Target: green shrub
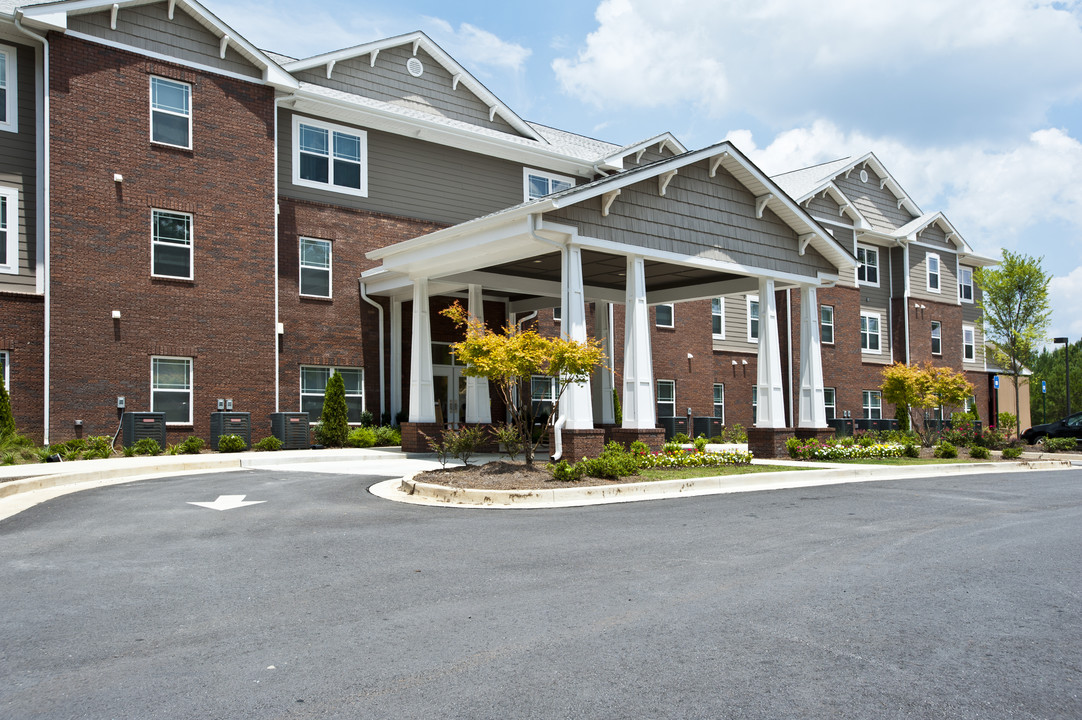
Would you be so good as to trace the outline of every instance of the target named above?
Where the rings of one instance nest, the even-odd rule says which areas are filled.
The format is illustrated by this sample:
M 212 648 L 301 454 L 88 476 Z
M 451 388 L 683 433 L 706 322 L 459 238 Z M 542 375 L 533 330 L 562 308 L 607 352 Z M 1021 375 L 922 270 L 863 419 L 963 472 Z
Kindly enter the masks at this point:
M 974 459 L 981 459 L 985 460 L 990 459 L 990 451 L 985 447 L 978 445 L 971 445 L 968 449 L 970 457 Z
M 637 440 L 631 443 L 629 450 L 629 452 L 637 457 L 644 456 L 650 454 L 650 447 L 644 442 Z
M 0 438 L 16 434 L 16 428 L 10 401 L 10 397 L 3 380 L 3 376 L 0 376 Z
M 801 451 L 805 444 L 801 439 L 795 437 L 791 437 L 786 440 L 786 448 L 790 457 L 794 459 L 799 458 Z
M 131 447 L 134 455 L 155 456 L 160 454 L 162 450 L 158 442 L 152 438 L 142 438 L 134 443 Z
M 442 467 L 446 467 L 446 463 L 451 458 L 450 446 L 443 435 L 438 438 L 434 438 L 421 431 L 420 436 L 424 439 L 431 450 L 436 456 Z
M 456 430 L 450 429 L 443 431 L 442 436 L 438 441 L 422 433 L 429 446 L 436 455 L 441 464 L 445 466 L 449 457 L 460 459 L 468 466 L 469 459 L 485 439 L 483 430 L 478 427 L 463 427 Z
M 276 451 L 281 450 L 283 444 L 281 440 L 274 436 L 268 436 L 254 444 L 253 449 L 257 451 Z
M 80 438 L 73 438 L 61 444 L 68 450 L 72 450 L 81 451 L 87 447 L 87 441 Z
M 178 452 L 181 454 L 198 454 L 204 446 L 204 441 L 200 438 L 194 435 L 189 437 L 178 445 Z
M 1065 438 L 1046 438 L 1044 443 L 1045 449 L 1049 452 L 1067 452 L 1072 451 L 1076 448 L 1077 442 L 1075 438 L 1063 437 Z
M 348 410 L 346 402 L 344 381 L 340 373 L 333 372 L 327 383 L 317 438 L 320 443 L 327 447 L 343 447 L 349 435 Z
M 179 444 L 167 444 L 167 445 L 163 452 L 167 455 L 174 456 L 179 454 Z
M 90 436 L 86 442 L 86 448 L 82 456 L 86 459 L 104 459 L 112 456 L 113 453 L 112 440 L 111 436 Z
M 136 453 L 134 446 L 123 446 L 123 455 L 126 457 L 134 457 Z M 42 462 L 46 462 L 46 459 L 50 453 L 45 448 L 42 458 L 41 457 Z
M 908 443 L 903 446 L 903 453 L 905 457 L 914 458 L 919 458 L 921 454 L 921 451 L 919 446 L 911 442 Z
M 739 422 L 725 427 L 724 433 L 725 443 L 732 444 L 738 444 L 747 443 L 748 440 L 745 428 Z
M 679 443 L 674 439 L 664 443 L 662 448 L 662 452 L 667 453 L 677 453 L 682 452 L 683 449 L 680 443 Z
M 522 453 L 524 449 L 525 441 L 519 428 L 510 424 L 492 426 L 491 431 L 494 439 L 501 445 L 512 461 L 516 459 L 518 454 Z
M 877 444 L 877 440 L 875 436 L 871 434 L 864 434 L 856 438 L 856 443 L 861 447 L 871 447 Z
M 1006 437 L 1013 435 L 1017 425 L 1017 418 L 1013 413 L 1007 412 L 999 412 L 997 419 L 997 424 L 999 428 Z
M 367 448 L 376 445 L 376 433 L 374 429 L 370 427 L 357 427 L 350 430 L 346 440 L 346 446 L 356 448 Z
M 691 443 L 691 438 L 687 434 L 683 433 L 675 433 L 670 442 L 678 443 L 682 445 Z
M 359 412 L 359 422 L 362 427 L 369 427 L 375 425 L 373 413 L 366 409 Z
M 619 443 L 611 442 L 606 444 L 600 456 L 596 458 L 585 459 L 576 465 L 581 468 L 583 475 L 600 478 L 613 479 L 621 477 L 637 475 L 639 468 L 636 456 L 626 450 Z
M 244 438 L 235 434 L 227 434 L 219 437 L 218 442 L 218 452 L 223 453 L 241 452 L 247 449 L 247 444 Z
M 582 477 L 582 469 L 579 463 L 572 464 L 563 459 L 556 463 L 550 463 L 545 466 L 552 474 L 554 480 L 564 482 L 571 482 L 580 480 Z
M 1003 459 L 1017 459 L 1021 457 L 1024 448 L 1018 447 L 1008 447 L 1003 449 L 1002 454 Z
M 933 453 L 934 457 L 942 459 L 948 459 L 957 458 L 958 454 L 956 446 L 942 439 L 935 447 Z
M 614 387 L 612 391 L 614 412 L 614 421 L 617 426 L 622 426 L 622 409 L 619 390 Z
M 695 449 L 700 452 L 704 452 L 707 444 L 707 439 L 701 435 L 694 439 L 693 442 Z
M 974 437 L 973 442 L 987 448 L 997 450 L 1004 448 L 1007 443 L 1006 439 L 1002 433 L 997 429 L 993 428 L 986 428 L 981 435 Z
M 401 434 L 399 429 L 387 425 L 374 428 L 376 439 L 376 446 L 384 447 L 385 446 L 396 446 L 401 445 Z

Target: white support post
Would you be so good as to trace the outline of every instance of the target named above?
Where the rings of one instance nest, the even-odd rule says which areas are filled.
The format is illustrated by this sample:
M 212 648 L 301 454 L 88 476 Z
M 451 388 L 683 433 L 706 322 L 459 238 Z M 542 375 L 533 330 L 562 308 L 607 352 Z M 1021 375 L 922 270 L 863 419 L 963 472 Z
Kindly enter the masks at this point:
M 582 252 L 580 247 L 571 245 L 562 252 L 563 267 L 562 276 L 562 330 L 566 338 L 578 342 L 587 341 L 584 288 L 582 269 Z M 593 412 L 589 379 L 582 383 L 567 385 L 560 401 L 560 413 L 567 419 L 565 428 L 570 429 L 593 429 Z
M 645 260 L 641 257 L 629 256 L 627 260 L 626 281 L 624 376 L 622 415 L 622 427 L 629 429 L 654 429 L 656 425 L 656 409 L 654 401 L 653 379 L 648 306 L 646 300 L 645 275 Z
M 411 358 L 410 371 L 410 388 L 409 423 L 436 423 L 432 357 L 432 351 L 428 285 L 428 278 L 414 279 L 413 298 Z
M 773 279 L 759 278 L 759 330 L 757 364 L 757 416 L 755 426 L 761 428 L 786 428 L 784 406 L 783 380 L 778 329 L 777 308 L 774 283 Z
M 595 337 L 600 343 L 605 356 L 601 364 L 595 370 L 592 381 L 594 418 L 603 424 L 613 424 L 615 420 L 613 397 L 612 375 L 610 368 L 613 361 L 613 336 L 611 324 L 611 303 L 603 302 L 595 302 Z
M 491 405 L 488 382 L 486 378 L 474 377 L 466 377 L 466 406 L 465 421 L 469 424 L 491 424 Z M 468 291 L 468 314 L 483 323 L 484 317 L 482 289 L 480 285 L 470 284 Z
M 390 371 L 389 375 L 390 387 L 390 410 L 392 422 L 397 422 L 397 415 L 402 409 L 402 332 L 403 328 L 402 321 L 402 300 L 392 299 L 390 310 Z
M 821 349 L 819 309 L 817 299 L 817 288 L 809 285 L 801 287 L 801 322 L 799 428 L 828 428 L 825 412 Z

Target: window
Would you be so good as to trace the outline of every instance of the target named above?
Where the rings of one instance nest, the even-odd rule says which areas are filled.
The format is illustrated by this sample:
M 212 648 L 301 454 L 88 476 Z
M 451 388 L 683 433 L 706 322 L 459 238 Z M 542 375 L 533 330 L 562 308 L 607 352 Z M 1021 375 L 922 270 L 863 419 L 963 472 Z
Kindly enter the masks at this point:
M 874 391 L 866 390 L 862 392 L 863 398 L 863 417 L 866 419 L 882 419 L 881 395 L 880 391 Z
M 671 417 L 675 416 L 676 405 L 675 398 L 675 381 L 671 380 L 658 380 L 656 385 L 657 389 L 657 417 Z
M 2 380 L 4 387 L 10 394 L 10 361 L 8 351 L 0 351 L 0 380 Z
M 959 298 L 962 302 L 971 303 L 974 301 L 973 281 L 973 269 L 963 267 L 959 269 Z
M 724 424 L 724 384 L 720 383 L 715 383 L 713 386 L 713 416 L 720 419 L 722 424 Z
M 154 276 L 188 279 L 193 279 L 192 246 L 192 215 L 161 210 L 152 210 L 152 272 Z
M 824 344 L 834 344 L 834 310 L 833 306 L 825 305 L 820 305 L 821 342 Z
M 548 376 L 540 375 L 535 375 L 531 377 L 531 398 L 534 405 L 534 412 L 536 418 L 551 413 L 553 404 L 556 398 L 556 379 Z
M 748 320 L 747 333 L 748 342 L 757 342 L 759 337 L 759 304 L 757 296 L 748 296 L 747 301 L 747 316 Z
M 14 47 L 6 45 L 0 45 L 0 130 L 18 132 L 17 73 L 17 52 Z
M 862 351 L 872 353 L 880 353 L 880 315 L 876 313 L 869 313 L 861 312 L 861 345 Z
M 757 386 L 752 386 L 752 424 L 755 424 L 757 421 Z
M 857 245 L 857 252 L 858 267 L 857 274 L 858 283 L 878 286 L 879 282 L 878 269 L 879 269 L 878 258 L 878 249 L 870 247 Z
M 655 316 L 656 326 L 670 328 L 674 327 L 674 308 L 673 304 L 662 304 L 655 307 Z
M 975 362 L 975 331 L 973 326 L 967 326 L 963 325 L 963 360 L 967 362 Z
M 152 357 L 151 400 L 151 412 L 165 412 L 167 424 L 192 424 L 192 358 L 166 357 Z
M 534 169 L 524 168 L 524 200 L 531 200 L 540 198 L 550 194 L 564 190 L 574 186 L 573 178 L 554 174 Z
M 931 350 L 934 355 L 942 355 L 941 332 L 941 323 L 938 321 L 931 321 Z
M 725 335 L 724 306 L 724 298 L 719 298 L 712 299 L 711 313 L 712 317 L 712 333 L 715 338 L 724 339 Z
M 15 274 L 19 273 L 18 252 L 19 227 L 18 216 L 18 190 L 14 188 L 0 188 L 0 273 Z
M 930 292 L 940 292 L 940 259 L 938 255 L 934 253 L 929 253 L 926 258 L 927 268 L 927 290 Z
M 554 321 L 558 323 L 562 321 L 562 305 L 554 306 L 552 312 Z
M 831 420 L 836 418 L 836 392 L 835 388 L 824 388 L 824 402 L 826 419 Z
M 359 423 L 361 413 L 364 409 L 363 382 L 363 370 L 359 368 L 343 368 L 308 366 L 301 366 L 301 387 L 300 410 L 308 412 L 310 421 L 314 423 L 320 418 L 327 384 L 332 372 L 338 372 L 344 380 L 347 409 L 347 418 L 349 423 Z
M 293 119 L 293 184 L 361 196 L 367 196 L 367 137 L 364 131 L 315 120 L 295 115 Z
M 151 77 L 151 140 L 156 143 L 191 149 L 191 86 L 186 83 L 179 82 L 158 77 Z
M 300 295 L 329 298 L 333 295 L 331 289 L 331 242 L 324 240 L 301 237 L 300 242 Z

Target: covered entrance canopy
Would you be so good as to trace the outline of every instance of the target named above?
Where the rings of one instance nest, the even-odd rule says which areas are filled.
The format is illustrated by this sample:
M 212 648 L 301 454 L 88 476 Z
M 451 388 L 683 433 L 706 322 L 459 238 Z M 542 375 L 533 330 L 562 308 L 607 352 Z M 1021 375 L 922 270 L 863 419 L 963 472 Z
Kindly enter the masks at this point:
M 774 290 L 798 287 L 802 293 L 800 426 L 825 428 L 815 288 L 836 282 L 841 271 L 855 266 L 856 260 L 752 163 L 727 142 L 632 169 L 367 254 L 382 265 L 361 275 L 367 294 L 414 301 L 409 422 L 433 422 L 432 373 L 429 345 L 428 299 L 431 295 L 469 291 L 471 314 L 480 314 L 482 291 L 507 297 L 512 314 L 560 305 L 563 331 L 571 339 L 587 339 L 585 303 L 624 303 L 623 428 L 653 430 L 655 423 L 647 306 L 758 291 L 760 302 L 757 427 L 779 428 L 785 425 L 781 367 Z M 588 383 L 570 388 L 561 405 L 568 430 L 593 428 L 595 406 L 608 420 L 604 399 L 612 393 L 600 387 L 594 404 Z M 607 312 L 596 312 L 598 339 L 612 338 Z M 487 394 L 487 389 L 475 382 L 472 392 Z

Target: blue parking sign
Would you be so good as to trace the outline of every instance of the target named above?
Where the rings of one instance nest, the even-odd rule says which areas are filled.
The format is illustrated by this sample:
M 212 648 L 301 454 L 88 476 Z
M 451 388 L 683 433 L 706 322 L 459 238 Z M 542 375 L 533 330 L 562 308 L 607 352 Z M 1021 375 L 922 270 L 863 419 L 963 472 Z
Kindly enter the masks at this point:
M 1042 394 L 1046 394 L 1047 390 L 1046 381 L 1042 380 Z
M 1000 380 L 998 375 L 994 375 L 993 378 L 993 384 L 994 388 L 998 390 L 1000 386 Z

